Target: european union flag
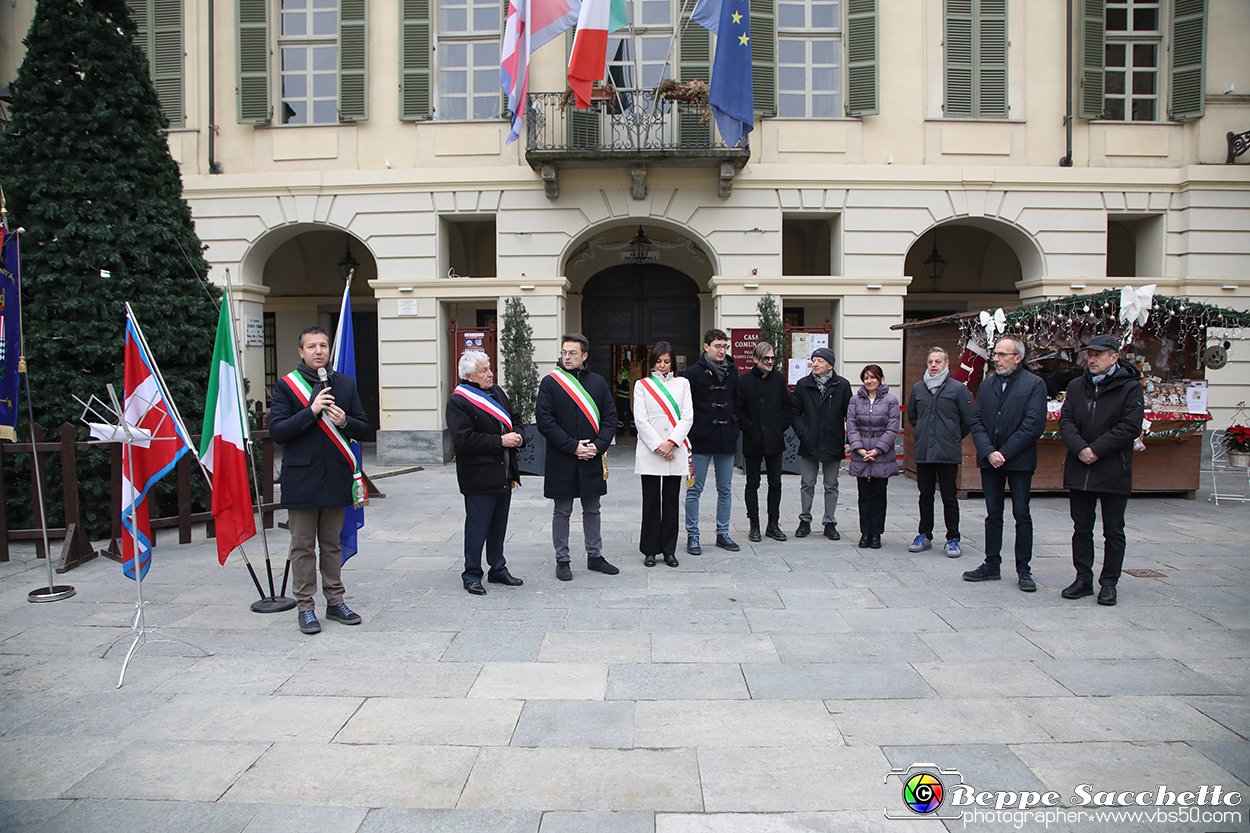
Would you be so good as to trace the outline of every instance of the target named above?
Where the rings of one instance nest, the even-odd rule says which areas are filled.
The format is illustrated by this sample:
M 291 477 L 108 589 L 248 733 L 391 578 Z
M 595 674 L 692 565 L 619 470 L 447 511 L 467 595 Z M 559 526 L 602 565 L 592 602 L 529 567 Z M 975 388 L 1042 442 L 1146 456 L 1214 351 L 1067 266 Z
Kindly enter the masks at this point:
M 720 134 L 728 147 L 736 147 L 745 135 L 753 129 L 753 92 L 749 0 L 698 0 L 691 18 L 717 36 L 709 98 Z
M 335 341 L 334 362 L 334 371 L 356 380 L 356 367 L 349 284 L 344 294 Z M 342 550 L 341 563 L 344 563 L 358 552 L 358 531 L 364 525 L 364 508 L 362 504 L 346 506 L 344 522 L 340 535 L 340 542 Z M 359 440 L 350 440 L 350 447 L 356 461 L 356 478 L 361 476 L 362 451 Z

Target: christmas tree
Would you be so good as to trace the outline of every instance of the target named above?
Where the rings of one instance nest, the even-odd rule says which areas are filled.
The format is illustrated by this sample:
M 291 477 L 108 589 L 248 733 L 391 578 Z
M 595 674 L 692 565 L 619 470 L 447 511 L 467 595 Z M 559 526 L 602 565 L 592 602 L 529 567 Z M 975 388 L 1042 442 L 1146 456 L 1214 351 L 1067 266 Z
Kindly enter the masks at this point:
M 124 0 L 39 0 L 13 91 L 10 123 L 0 142 L 0 183 L 7 198 L 10 229 L 21 227 L 24 342 L 35 420 L 52 434 L 62 422 L 77 420 L 81 409 L 72 396 L 103 395 L 108 382 L 121 393 L 125 302 L 131 303 L 173 397 L 191 431 L 199 429 L 215 330 L 217 290 L 206 280 L 208 269 L 182 190 L 179 168 L 170 155 L 164 132 L 167 124 Z M 108 454 L 95 452 L 80 458 L 80 496 L 84 524 L 92 538 L 106 537 L 109 527 Z M 30 527 L 29 497 L 10 487 L 8 505 L 10 523 Z M 45 492 L 50 525 L 57 524 L 61 489 L 53 476 Z M 15 463 L 4 474 L 9 483 L 30 482 Z M 152 514 L 172 512 L 173 503 L 158 496 Z M 166 478 L 162 492 L 169 493 L 175 478 Z M 15 506 L 24 497 L 24 511 Z

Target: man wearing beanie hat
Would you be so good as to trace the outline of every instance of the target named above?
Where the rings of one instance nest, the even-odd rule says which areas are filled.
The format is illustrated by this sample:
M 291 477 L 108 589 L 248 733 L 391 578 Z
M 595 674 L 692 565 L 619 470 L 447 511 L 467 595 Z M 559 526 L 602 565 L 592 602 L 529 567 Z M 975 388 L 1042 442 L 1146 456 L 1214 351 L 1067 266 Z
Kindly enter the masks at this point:
M 836 527 L 836 510 L 838 498 L 838 477 L 840 462 L 846 455 L 845 422 L 851 395 L 850 382 L 834 372 L 835 354 L 831 349 L 822 346 L 811 353 L 812 370 L 810 374 L 800 379 L 794 390 L 794 412 L 791 423 L 798 439 L 801 475 L 801 504 L 800 523 L 794 535 L 801 538 L 810 534 L 813 504 L 817 474 L 823 470 L 824 498 L 824 513 L 822 519 L 825 536 L 833 540 L 841 539 Z

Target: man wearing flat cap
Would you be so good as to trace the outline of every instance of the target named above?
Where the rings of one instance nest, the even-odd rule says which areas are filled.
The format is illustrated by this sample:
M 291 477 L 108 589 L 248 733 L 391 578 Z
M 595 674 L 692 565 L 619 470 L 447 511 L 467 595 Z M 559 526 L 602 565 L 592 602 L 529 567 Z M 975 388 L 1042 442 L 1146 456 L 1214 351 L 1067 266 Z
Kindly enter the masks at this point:
M 1059 421 L 1060 434 L 1067 448 L 1063 485 L 1069 490 L 1070 512 L 1074 525 L 1072 548 L 1076 580 L 1060 593 L 1067 600 L 1094 595 L 1093 576 L 1094 550 L 1093 532 L 1097 505 L 1101 503 L 1105 555 L 1099 579 L 1098 604 L 1111 606 L 1117 603 L 1116 589 L 1126 549 L 1125 512 L 1132 489 L 1133 444 L 1141 430 L 1144 406 L 1140 372 L 1132 365 L 1119 359 L 1119 342 L 1111 335 L 1092 337 L 1084 349 L 1088 359 L 1086 372 L 1068 385 Z
M 836 509 L 839 495 L 838 480 L 840 462 L 847 454 L 845 425 L 851 394 L 850 382 L 834 372 L 835 354 L 831 349 L 822 346 L 811 353 L 811 373 L 799 380 L 794 389 L 794 408 L 791 424 L 799 441 L 801 484 L 801 505 L 800 522 L 795 534 L 799 538 L 806 537 L 810 532 L 817 475 L 823 471 L 824 511 L 822 518 L 825 537 L 835 541 L 841 539 L 836 527 Z

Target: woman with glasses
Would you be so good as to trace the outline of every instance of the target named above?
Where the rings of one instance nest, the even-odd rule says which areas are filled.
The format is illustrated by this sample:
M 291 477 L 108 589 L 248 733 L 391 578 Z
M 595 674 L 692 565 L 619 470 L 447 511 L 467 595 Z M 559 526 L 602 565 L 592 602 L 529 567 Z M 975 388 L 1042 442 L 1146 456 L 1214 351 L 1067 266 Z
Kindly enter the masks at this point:
M 748 538 L 753 542 L 761 541 L 758 494 L 761 478 L 761 462 L 766 469 L 768 480 L 767 505 L 767 523 L 763 534 L 777 541 L 785 541 L 786 537 L 779 525 L 781 490 L 782 458 L 785 447 L 784 434 L 794 410 L 782 371 L 775 369 L 776 359 L 774 346 L 761 340 L 753 350 L 754 369 L 739 377 L 735 401 L 735 409 L 741 432 L 746 477 L 745 500 L 750 527 Z
M 858 544 L 860 548 L 880 548 L 886 513 L 887 480 L 899 473 L 895 446 L 900 424 L 900 404 L 884 382 L 884 373 L 880 365 L 868 364 L 861 373 L 862 386 L 852 398 L 847 411 L 847 440 L 851 448 L 849 473 L 857 478 L 861 537 Z
M 689 382 L 683 377 L 673 373 L 673 351 L 669 342 L 659 341 L 653 346 L 649 359 L 651 374 L 635 383 L 633 393 L 633 414 L 637 437 L 635 472 L 641 477 L 643 498 L 640 550 L 644 556 L 644 566 L 655 566 L 657 556 L 662 556 L 669 567 L 680 566 L 675 554 L 679 528 L 679 499 L 683 480 L 690 476 L 690 445 L 686 438 L 693 421 L 693 410 Z

